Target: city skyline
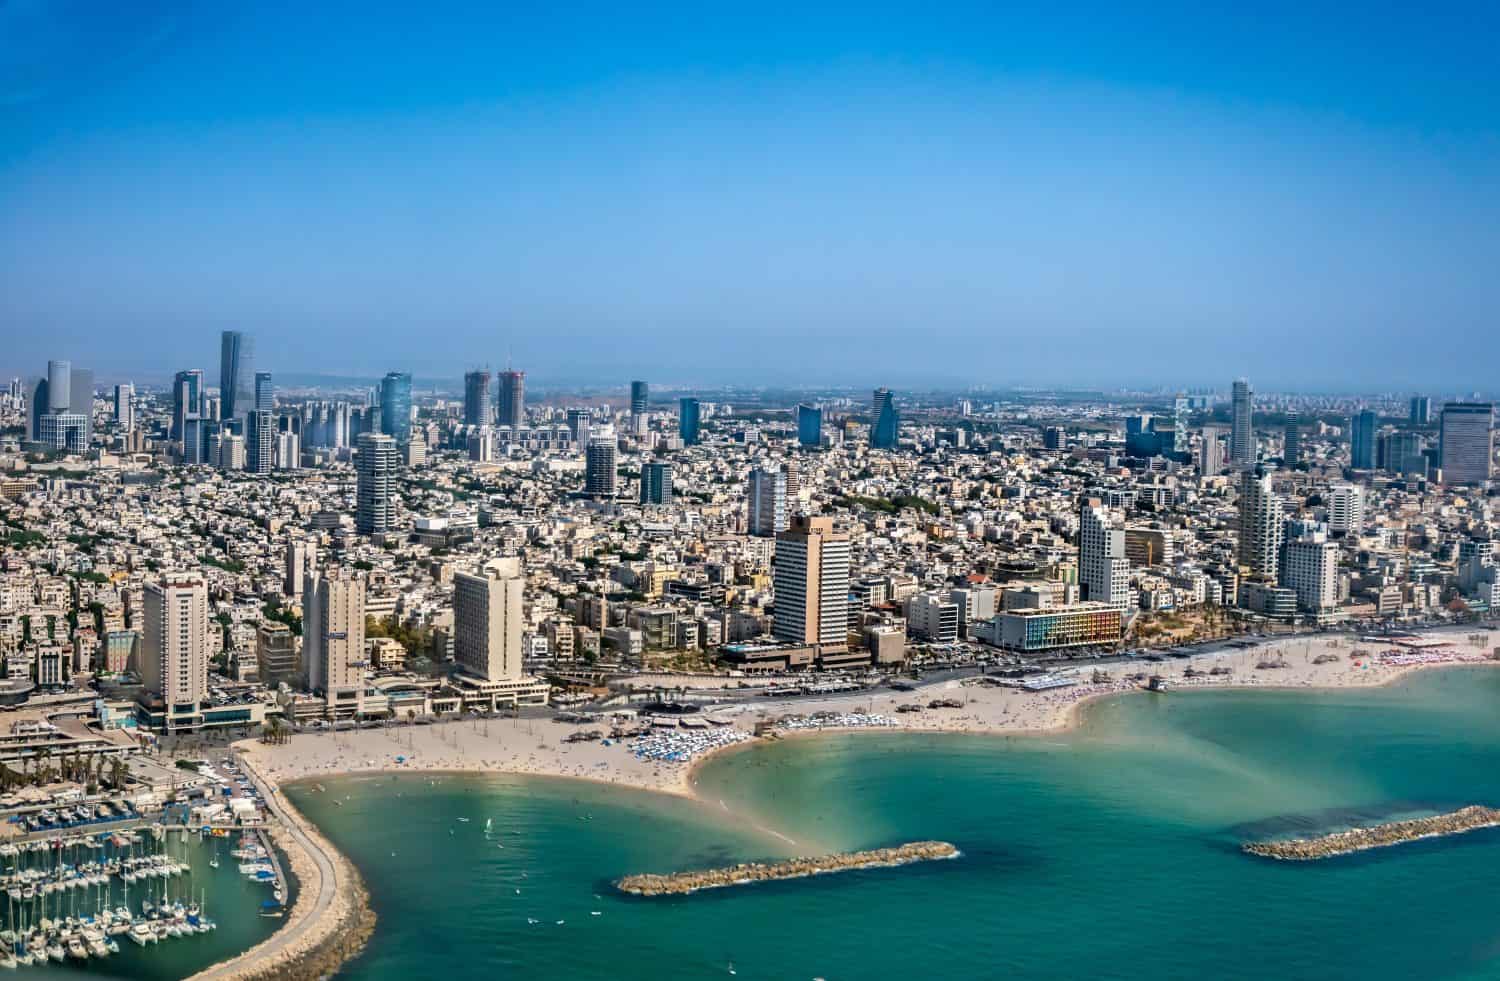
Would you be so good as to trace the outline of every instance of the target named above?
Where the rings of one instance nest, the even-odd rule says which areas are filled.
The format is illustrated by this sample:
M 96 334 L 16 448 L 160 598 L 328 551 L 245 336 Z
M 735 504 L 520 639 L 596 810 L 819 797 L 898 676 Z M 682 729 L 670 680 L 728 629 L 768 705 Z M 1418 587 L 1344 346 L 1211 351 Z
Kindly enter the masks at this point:
M 1229 363 L 1267 389 L 1480 388 L 1500 346 L 1492 321 L 1500 296 L 1483 260 L 1498 248 L 1496 66 L 1479 39 L 1493 34 L 1494 10 L 1473 10 L 1478 23 L 1407 17 L 1358 24 L 1299 10 L 1294 31 L 1235 15 L 1180 10 L 1135 23 L 1105 8 L 1088 17 L 967 10 L 860 18 L 799 10 L 779 32 L 770 14 L 613 17 L 492 11 L 460 4 L 436 23 L 375 4 L 354 24 L 332 11 L 257 10 L 253 32 L 243 12 L 149 7 L 130 16 L 62 4 L 0 11 L 0 270 L 0 311 L 12 375 L 45 357 L 89 358 L 123 378 L 155 368 L 158 351 L 201 351 L 201 333 L 237 329 L 258 337 L 257 367 L 458 378 L 473 361 L 524 363 L 537 381 L 670 376 L 705 386 L 754 377 L 773 384 L 1163 384 L 1218 376 Z M 267 43 L 279 72 L 264 78 Z M 208 351 L 191 361 L 214 374 Z

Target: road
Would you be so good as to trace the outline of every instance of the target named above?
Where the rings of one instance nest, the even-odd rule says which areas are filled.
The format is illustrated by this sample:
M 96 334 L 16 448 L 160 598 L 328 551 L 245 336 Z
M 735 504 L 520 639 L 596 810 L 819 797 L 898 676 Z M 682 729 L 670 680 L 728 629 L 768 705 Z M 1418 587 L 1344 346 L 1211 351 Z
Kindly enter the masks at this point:
M 252 766 L 245 762 L 244 769 L 258 788 L 268 808 L 289 834 L 311 857 L 318 871 L 318 882 L 298 881 L 299 899 L 304 899 L 306 890 L 316 885 L 317 893 L 308 912 L 274 934 L 260 945 L 229 961 L 224 962 L 194 976 L 190 981 L 218 981 L 236 976 L 247 967 L 259 966 L 285 952 L 318 928 L 331 909 L 338 891 L 337 862 L 318 843 L 304 832 L 299 821 L 292 819 L 285 809 L 278 792 L 262 779 Z

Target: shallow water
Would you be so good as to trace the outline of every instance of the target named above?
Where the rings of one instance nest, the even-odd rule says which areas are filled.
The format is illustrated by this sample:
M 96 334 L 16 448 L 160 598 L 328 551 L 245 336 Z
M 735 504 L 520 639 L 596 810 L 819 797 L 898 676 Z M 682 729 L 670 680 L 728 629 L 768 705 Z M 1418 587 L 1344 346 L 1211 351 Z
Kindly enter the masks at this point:
M 861 733 L 766 744 L 714 760 L 699 773 L 699 802 L 575 782 L 515 777 L 356 777 L 324 781 L 327 794 L 298 785 L 287 792 L 363 869 L 380 919 L 373 943 L 343 973 L 359 980 L 432 976 L 650 979 L 721 976 L 776 978 L 1020 977 L 1055 978 L 1500 978 L 1500 923 L 1489 900 L 1500 892 L 1500 831 L 1489 830 L 1312 864 L 1277 863 L 1243 856 L 1236 847 L 1247 838 L 1319 831 L 1473 803 L 1500 803 L 1500 671 L 1467 668 L 1423 673 L 1393 688 L 1353 692 L 1218 691 L 1126 696 L 1090 705 L 1081 729 L 1063 736 L 1010 737 Z M 607 883 L 623 873 L 708 866 L 748 859 L 870 847 L 926 838 L 949 839 L 964 851 L 961 859 L 650 900 L 617 897 Z

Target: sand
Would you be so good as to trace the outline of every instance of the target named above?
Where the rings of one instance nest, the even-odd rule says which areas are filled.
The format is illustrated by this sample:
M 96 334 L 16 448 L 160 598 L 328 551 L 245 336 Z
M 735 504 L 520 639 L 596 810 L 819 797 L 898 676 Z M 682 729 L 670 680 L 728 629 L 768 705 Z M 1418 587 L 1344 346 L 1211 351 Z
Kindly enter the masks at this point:
M 1432 632 L 1443 644 L 1423 649 L 1416 664 L 1385 664 L 1379 655 L 1396 649 L 1392 643 L 1364 643 L 1349 635 L 1322 635 L 1273 641 L 1245 650 L 1129 666 L 1108 664 L 1109 682 L 1092 683 L 1093 666 L 1086 664 L 1060 672 L 1081 680 L 1074 686 L 1036 693 L 954 680 L 923 686 L 912 692 L 883 690 L 870 694 L 790 701 L 766 699 L 715 709 L 716 716 L 733 718 L 742 729 L 787 713 L 865 712 L 892 716 L 904 730 L 1010 734 L 1055 732 L 1076 725 L 1078 708 L 1092 699 L 1130 691 L 1140 686 L 1124 680 L 1126 672 L 1146 671 L 1163 676 L 1172 691 L 1213 687 L 1266 688 L 1350 688 L 1383 685 L 1422 668 L 1480 661 L 1492 652 L 1494 639 L 1483 630 Z M 577 726 L 541 720 L 465 720 L 426 726 L 395 724 L 387 729 L 295 734 L 286 744 L 271 746 L 252 739 L 237 744 L 265 777 L 277 782 L 359 772 L 430 771 L 505 773 L 583 779 L 660 792 L 692 796 L 692 769 L 707 757 L 701 755 L 693 765 L 638 760 L 620 741 L 564 743 Z M 936 697 L 964 702 L 961 708 L 932 709 L 925 706 Z M 896 713 L 902 704 L 921 704 L 921 712 Z M 1229 675 L 1207 675 L 1212 667 L 1229 668 Z M 1276 668 L 1257 668 L 1266 660 L 1285 664 Z M 1335 660 L 1313 663 L 1326 654 Z M 1199 676 L 1186 677 L 1190 666 Z

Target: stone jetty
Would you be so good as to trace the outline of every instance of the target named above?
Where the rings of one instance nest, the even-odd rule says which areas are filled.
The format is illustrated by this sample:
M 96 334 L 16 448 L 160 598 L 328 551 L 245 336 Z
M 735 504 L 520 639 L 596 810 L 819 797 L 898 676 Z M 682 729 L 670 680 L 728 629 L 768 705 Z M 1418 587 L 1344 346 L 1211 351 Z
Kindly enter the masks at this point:
M 1424 838 L 1458 834 L 1483 828 L 1500 826 L 1500 809 L 1471 805 L 1455 811 L 1435 816 L 1387 823 L 1365 828 L 1357 828 L 1312 838 L 1248 843 L 1242 846 L 1243 851 L 1252 855 L 1290 861 L 1309 861 L 1323 859 L 1370 849 L 1390 846 Z
M 616 881 L 616 888 L 625 893 L 640 896 L 680 895 L 708 889 L 869 868 L 895 866 L 924 861 L 954 858 L 960 853 L 951 843 L 936 841 L 921 841 L 895 847 L 817 857 L 796 858 L 772 863 L 743 863 L 729 867 L 664 874 L 642 874 L 628 876 Z

